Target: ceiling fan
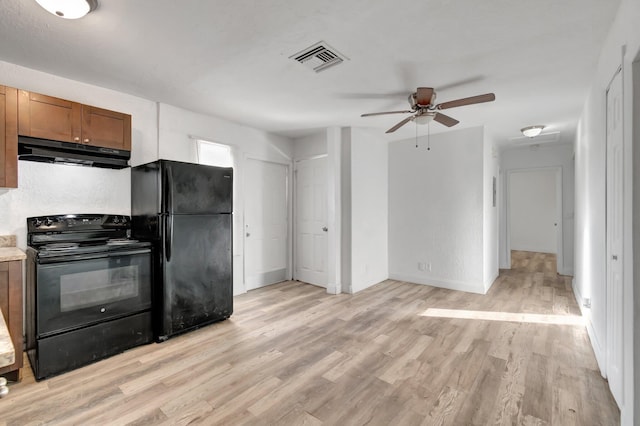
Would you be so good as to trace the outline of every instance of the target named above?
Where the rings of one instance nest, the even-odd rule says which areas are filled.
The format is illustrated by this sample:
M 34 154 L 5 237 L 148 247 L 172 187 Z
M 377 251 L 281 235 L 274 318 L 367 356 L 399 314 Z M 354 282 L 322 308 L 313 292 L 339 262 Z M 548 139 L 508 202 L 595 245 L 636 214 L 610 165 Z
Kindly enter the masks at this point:
M 411 109 L 409 110 L 381 112 L 362 114 L 361 117 L 373 116 L 391 114 L 414 114 L 399 122 L 385 133 L 390 133 L 395 131 L 410 121 L 414 121 L 420 124 L 425 124 L 433 120 L 438 122 L 448 127 L 452 127 L 460 122 L 453 118 L 439 112 L 441 110 L 468 105 L 493 101 L 495 100 L 495 93 L 490 93 L 459 99 L 438 104 L 435 104 L 436 93 L 433 88 L 423 87 L 419 87 L 416 92 L 409 95 L 408 99 Z

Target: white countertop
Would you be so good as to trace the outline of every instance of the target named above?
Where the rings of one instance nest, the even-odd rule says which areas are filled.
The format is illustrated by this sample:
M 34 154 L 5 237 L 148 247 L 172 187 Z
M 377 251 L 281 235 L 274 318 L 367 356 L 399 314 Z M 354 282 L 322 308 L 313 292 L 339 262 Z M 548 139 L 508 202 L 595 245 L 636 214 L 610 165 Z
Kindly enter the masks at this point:
M 26 259 L 26 254 L 21 250 L 15 247 L 0 247 L 0 262 L 22 260 Z

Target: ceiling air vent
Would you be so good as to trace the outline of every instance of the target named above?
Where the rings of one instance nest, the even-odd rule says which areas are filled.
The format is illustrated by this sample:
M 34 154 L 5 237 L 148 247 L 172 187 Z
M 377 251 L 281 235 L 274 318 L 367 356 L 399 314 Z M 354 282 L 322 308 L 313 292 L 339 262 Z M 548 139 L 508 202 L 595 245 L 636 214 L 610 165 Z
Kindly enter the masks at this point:
M 325 70 L 330 67 L 341 63 L 347 58 L 339 53 L 324 42 L 320 42 L 289 57 L 295 60 L 315 71 L 318 72 Z

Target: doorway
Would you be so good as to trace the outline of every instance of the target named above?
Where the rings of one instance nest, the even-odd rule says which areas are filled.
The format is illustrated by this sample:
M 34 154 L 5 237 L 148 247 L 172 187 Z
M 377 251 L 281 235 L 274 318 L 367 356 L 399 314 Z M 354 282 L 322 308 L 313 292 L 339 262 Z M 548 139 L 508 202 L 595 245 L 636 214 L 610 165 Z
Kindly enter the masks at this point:
M 244 259 L 245 285 L 246 291 L 284 281 L 289 277 L 288 271 L 289 247 L 288 239 L 289 219 L 288 181 L 289 165 L 248 158 L 245 162 L 245 175 L 244 244 L 245 255 Z
M 560 273 L 563 263 L 562 200 L 562 168 L 558 167 L 541 168 L 510 170 L 507 175 L 507 215 L 507 236 L 506 240 L 508 265 L 511 265 L 511 250 L 556 254 L 556 272 Z

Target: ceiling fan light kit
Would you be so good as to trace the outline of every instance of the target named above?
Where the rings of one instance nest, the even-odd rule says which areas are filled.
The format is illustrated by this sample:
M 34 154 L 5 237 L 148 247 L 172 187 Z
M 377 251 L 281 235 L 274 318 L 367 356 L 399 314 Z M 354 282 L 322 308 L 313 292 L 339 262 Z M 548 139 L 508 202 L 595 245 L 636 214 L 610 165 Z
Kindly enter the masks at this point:
M 425 87 L 419 87 L 416 92 L 409 95 L 408 99 L 411 109 L 402 111 L 392 111 L 362 114 L 361 117 L 400 113 L 404 114 L 409 113 L 413 115 L 404 119 L 385 132 L 390 133 L 395 131 L 410 121 L 414 121 L 417 124 L 427 124 L 434 120 L 448 127 L 456 126 L 460 121 L 439 112 L 440 110 L 479 103 L 490 102 L 495 100 L 495 95 L 491 93 L 450 101 L 438 104 L 435 103 L 436 93 L 433 88 Z
M 435 114 L 436 113 L 423 113 L 425 114 L 415 116 L 414 115 L 413 120 L 416 124 L 423 125 L 424 125 L 428 124 L 434 120 Z
M 521 131 L 524 136 L 531 138 L 538 136 L 542 131 L 545 127 L 542 125 L 533 125 L 535 126 L 530 126 L 522 128 Z
M 97 8 L 97 0 L 36 0 L 39 5 L 52 14 L 65 19 L 78 19 L 83 17 Z

